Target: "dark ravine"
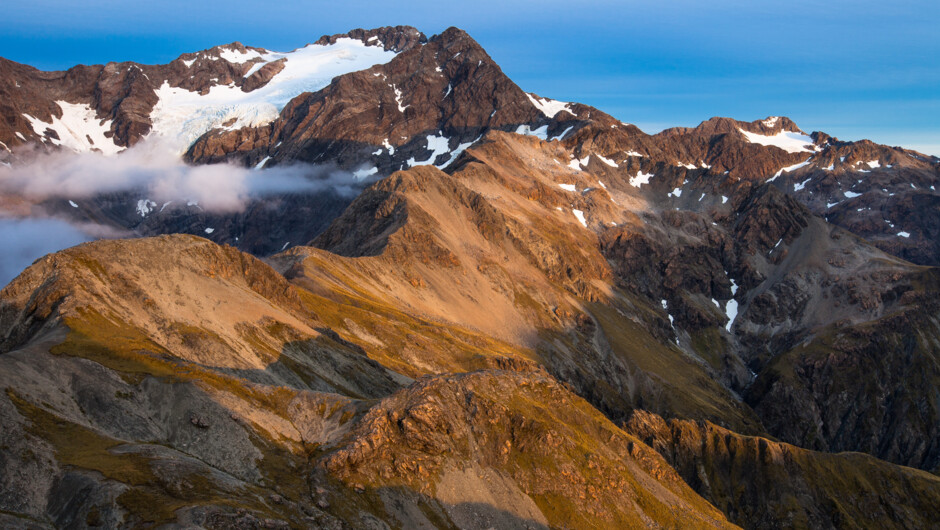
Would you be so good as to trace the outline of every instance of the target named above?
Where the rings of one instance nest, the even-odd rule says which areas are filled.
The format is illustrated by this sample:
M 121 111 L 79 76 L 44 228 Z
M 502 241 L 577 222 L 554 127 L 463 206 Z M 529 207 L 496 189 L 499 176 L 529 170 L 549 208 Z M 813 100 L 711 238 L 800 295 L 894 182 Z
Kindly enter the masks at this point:
M 119 191 L 76 201 L 0 196 L 0 204 L 104 225 L 136 239 L 93 242 L 41 258 L 0 293 L 0 525 L 23 528 L 176 525 L 216 528 L 475 528 L 703 527 L 921 528 L 940 518 L 940 321 L 937 232 L 940 159 L 867 141 L 844 142 L 817 131 L 808 136 L 784 116 L 744 123 L 724 117 L 651 135 L 586 105 L 548 101 L 517 87 L 473 38 L 455 27 L 429 38 L 410 27 L 389 27 L 321 37 L 321 46 L 349 38 L 398 54 L 387 62 L 336 77 L 322 90 L 298 94 L 266 126 L 213 129 L 192 142 L 185 163 L 268 168 L 314 163 L 363 174 L 355 197 L 332 192 L 274 194 L 251 200 L 242 212 L 219 214 L 184 202 L 139 213 L 144 191 Z M 286 67 L 282 61 L 230 63 L 226 54 L 260 51 L 234 42 L 156 66 L 115 63 L 48 73 L 0 59 L 0 161 L 15 166 L 57 148 L 34 132 L 24 113 L 44 120 L 61 111 L 55 101 L 87 104 L 114 124 L 110 134 L 119 147 L 146 141 L 156 90 L 165 83 L 199 93 L 230 82 L 245 92 L 260 89 Z

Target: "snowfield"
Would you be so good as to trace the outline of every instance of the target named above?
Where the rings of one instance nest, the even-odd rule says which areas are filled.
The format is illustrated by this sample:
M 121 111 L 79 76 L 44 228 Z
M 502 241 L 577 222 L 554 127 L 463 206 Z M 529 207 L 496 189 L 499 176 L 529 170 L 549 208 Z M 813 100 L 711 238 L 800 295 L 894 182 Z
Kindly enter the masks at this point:
M 156 92 L 159 99 L 150 116 L 153 126 L 151 135 L 167 139 L 178 153 L 183 153 L 203 134 L 231 120 L 236 120 L 228 129 L 265 125 L 274 120 L 289 101 L 303 92 L 314 92 L 325 87 L 337 76 L 369 68 L 377 64 L 385 64 L 395 57 L 397 53 L 373 46 L 367 46 L 359 40 L 344 38 L 331 45 L 311 45 L 289 52 L 252 52 L 243 54 L 236 51 L 223 49 L 222 58 L 234 63 L 242 63 L 258 57 L 262 62 L 255 65 L 252 71 L 270 62 L 285 59 L 284 68 L 264 86 L 248 93 L 233 85 L 216 85 L 204 95 L 164 83 Z
M 738 129 L 748 140 L 751 143 L 755 143 L 766 146 L 774 146 L 784 150 L 790 153 L 805 152 L 814 152 L 814 149 L 807 147 L 813 145 L 812 138 L 804 134 L 786 131 L 782 131 L 774 135 L 763 135 L 746 131 L 742 129 Z
M 43 136 L 47 129 L 53 130 L 58 136 L 58 140 L 54 138 L 48 139 L 52 144 L 61 146 L 76 152 L 88 152 L 96 149 L 107 155 L 113 155 L 125 149 L 114 144 L 113 140 L 104 135 L 111 130 L 111 120 L 101 120 L 96 117 L 96 111 L 86 104 L 74 104 L 63 101 L 56 102 L 62 111 L 62 118 L 52 117 L 50 122 L 45 122 L 28 114 L 23 114 L 37 135 Z

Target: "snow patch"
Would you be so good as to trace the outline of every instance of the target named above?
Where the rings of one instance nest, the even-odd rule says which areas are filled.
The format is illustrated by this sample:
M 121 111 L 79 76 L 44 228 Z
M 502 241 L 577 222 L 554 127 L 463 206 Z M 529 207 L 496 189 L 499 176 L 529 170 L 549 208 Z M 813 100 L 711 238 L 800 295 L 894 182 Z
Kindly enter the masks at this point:
M 268 63 L 263 61 L 261 61 L 252 65 L 252 66 L 243 76 L 243 78 L 248 78 L 250 77 Z
M 544 125 L 533 130 L 529 125 L 520 125 L 514 133 L 524 135 L 534 136 L 542 140 L 547 140 L 548 125 Z
M 882 166 L 878 160 L 872 160 L 865 163 L 872 169 L 876 169 Z
M 584 216 L 583 211 L 577 209 L 573 209 L 572 212 L 574 215 L 578 220 L 584 227 L 588 227 L 587 226 L 586 220 Z
M 563 140 L 566 135 L 575 127 L 573 126 L 569 126 L 569 127 L 565 129 L 562 133 L 557 136 L 554 137 L 550 140 Z
M 403 105 L 402 96 L 402 92 L 397 86 L 393 84 L 389 84 L 389 86 L 394 92 L 397 105 L 398 109 L 401 113 L 404 113 L 405 109 L 411 105 Z
M 611 160 L 600 155 L 595 154 L 600 160 L 609 166 L 614 167 L 619 167 L 618 164 Z
M 211 234 L 216 230 L 213 228 L 207 228 L 203 231 L 207 234 Z
M 74 208 L 78 208 L 79 206 L 74 201 L 70 200 L 67 202 Z
M 548 118 L 552 118 L 561 111 L 566 111 L 573 115 L 574 113 L 569 106 L 571 104 L 545 98 L 541 98 L 529 93 L 525 93 L 533 105 Z
M 810 182 L 813 178 L 807 178 L 807 179 L 800 183 L 795 183 L 794 186 L 794 191 L 800 191 L 805 188 L 806 184 Z
M 726 330 L 731 333 L 731 328 L 737 316 L 738 312 L 738 302 L 733 299 L 727 301 L 725 311 L 728 321 L 726 325 Z
M 449 149 L 448 148 L 449 139 L 441 134 L 436 135 L 431 135 L 427 136 L 427 149 L 432 152 L 428 159 L 421 161 L 416 161 L 412 156 L 406 163 L 409 167 L 413 167 L 423 165 L 432 165 L 439 156 L 448 153 Z
M 774 146 L 784 150 L 790 153 L 805 152 L 814 152 L 805 146 L 814 144 L 812 138 L 803 134 L 786 131 L 782 131 L 774 135 L 763 135 L 749 132 L 739 128 L 739 130 L 747 139 L 750 143 L 754 143 L 766 146 Z
M 567 191 L 574 192 L 576 192 L 576 186 L 573 184 L 559 184 L 559 187 Z
M 439 169 L 443 169 L 459 157 L 464 151 L 475 143 L 482 138 L 482 135 L 472 141 L 459 144 L 451 153 L 450 159 L 443 163 L 437 166 Z
M 114 144 L 113 140 L 104 135 L 111 130 L 111 120 L 102 120 L 97 118 L 96 111 L 87 104 L 74 104 L 63 101 L 55 102 L 62 111 L 62 118 L 51 116 L 51 122 L 46 122 L 27 114 L 22 114 L 29 122 L 34 132 L 40 136 L 44 136 L 46 130 L 51 129 L 57 134 L 58 138 L 47 138 L 52 144 L 64 147 L 76 152 L 87 152 L 96 149 L 107 155 L 113 155 L 125 149 Z M 25 141 L 25 139 L 18 131 L 16 135 Z
M 897 233 L 897 236 L 908 238 L 910 237 L 910 233 L 903 231 Z
M 780 176 L 785 172 L 792 172 L 796 170 L 806 166 L 810 164 L 811 158 L 803 162 L 790 166 L 781 169 L 771 178 L 766 182 L 771 182 Z
M 265 165 L 271 158 L 270 156 L 267 156 L 261 160 L 254 168 L 254 169 L 258 170 L 262 169 Z
M 265 57 L 264 55 L 256 50 L 248 50 L 244 52 L 235 49 L 221 48 L 219 53 L 220 58 L 234 64 L 242 64 L 253 59 Z
M 779 117 L 774 116 L 770 117 L 769 117 L 763 121 L 761 123 L 767 127 L 771 127 L 771 128 L 775 126 L 779 119 Z
M 138 214 L 142 217 L 146 217 L 150 213 L 152 212 L 157 205 L 157 203 L 151 200 L 147 199 L 143 199 L 137 201 L 136 209 Z
M 644 184 L 648 184 L 651 178 L 653 178 L 655 175 L 651 173 L 645 173 L 642 171 L 638 171 L 637 175 L 633 177 L 630 177 L 629 182 L 631 186 L 639 188 Z
M 854 192 L 850 191 L 845 191 L 844 193 L 845 197 L 850 198 L 855 198 L 861 196 L 861 194 L 859 193 Z

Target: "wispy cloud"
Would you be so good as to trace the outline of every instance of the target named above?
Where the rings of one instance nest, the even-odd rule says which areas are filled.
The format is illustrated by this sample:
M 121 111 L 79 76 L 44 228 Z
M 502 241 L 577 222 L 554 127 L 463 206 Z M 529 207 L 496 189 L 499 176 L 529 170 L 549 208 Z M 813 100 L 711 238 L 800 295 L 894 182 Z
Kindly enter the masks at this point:
M 202 165 L 194 166 L 185 164 L 167 147 L 156 141 L 144 141 L 117 156 L 104 156 L 97 153 L 65 153 L 39 154 L 27 163 L 9 168 L 0 167 L 0 193 L 19 195 L 35 201 L 55 197 L 70 199 L 86 198 L 99 194 L 130 190 L 141 190 L 156 201 L 194 200 L 207 210 L 217 212 L 240 211 L 251 198 L 270 194 L 300 192 L 314 192 L 330 189 L 344 195 L 356 194 L 365 185 L 350 173 L 331 166 L 318 166 L 299 164 L 258 171 L 228 164 Z

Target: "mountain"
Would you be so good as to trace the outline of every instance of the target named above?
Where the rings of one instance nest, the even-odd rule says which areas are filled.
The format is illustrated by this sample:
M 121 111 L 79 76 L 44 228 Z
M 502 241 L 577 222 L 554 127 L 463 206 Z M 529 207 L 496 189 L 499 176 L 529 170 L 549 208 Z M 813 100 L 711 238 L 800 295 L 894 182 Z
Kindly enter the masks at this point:
M 806 133 L 785 117 L 746 122 L 720 118 L 651 135 L 588 106 L 551 100 L 520 90 L 466 32 L 452 28 L 429 39 L 411 27 L 334 34 L 288 54 L 233 44 L 182 56 L 166 67 L 123 64 L 46 73 L 4 61 L 0 87 L 9 90 L 0 134 L 12 172 L 67 150 L 102 150 L 88 156 L 126 160 L 152 142 L 168 142 L 190 168 L 219 167 L 274 181 L 288 168 L 320 179 L 324 167 L 350 176 L 355 193 L 289 190 L 252 198 L 240 211 L 214 212 L 182 199 L 159 207 L 145 189 L 114 190 L 79 199 L 6 195 L 3 203 L 142 235 L 195 233 L 94 242 L 41 258 L 0 292 L 0 415 L 2 422 L 0 521 L 22 527 L 181 525 L 211 527 L 476 527 L 561 528 L 654 526 L 923 527 L 932 523 L 940 496 L 940 351 L 937 302 L 936 191 L 940 160 L 912 151 Z M 86 105 L 104 132 L 67 142 L 76 105 Z
M 695 494 L 659 456 L 537 368 L 505 361 L 495 368 L 451 376 L 432 376 L 416 382 L 368 358 L 359 346 L 345 340 L 318 318 L 318 299 L 295 288 L 259 260 L 191 236 L 90 243 L 42 259 L 2 291 L 3 369 L 4 525 L 104 526 L 178 523 L 222 527 L 264 524 L 337 527 L 369 525 L 380 519 L 406 526 L 476 526 L 482 518 L 500 526 L 537 527 L 657 524 L 730 527 L 722 514 Z M 148 271 L 160 266 L 167 272 L 156 286 Z
M 521 91 L 477 43 L 455 27 L 429 39 L 414 28 L 398 26 L 328 36 L 292 52 L 280 53 L 235 43 L 181 56 L 167 65 L 124 63 L 75 67 L 65 72 L 45 72 L 0 59 L 1 116 L 0 162 L 14 165 L 32 152 L 25 145 L 114 154 L 144 138 L 159 139 L 193 163 L 231 162 L 260 169 L 306 162 L 334 165 L 354 173 L 358 180 L 383 177 L 397 170 L 428 163 L 444 167 L 487 131 L 496 129 L 564 140 L 599 161 L 617 159 L 636 175 L 658 175 L 651 183 L 655 192 L 685 189 L 677 184 L 698 178 L 709 183 L 701 190 L 716 200 L 719 187 L 727 188 L 742 180 L 770 182 L 833 223 L 862 236 L 886 252 L 923 265 L 940 265 L 937 218 L 938 158 L 868 142 L 844 142 L 821 132 L 806 135 L 788 118 L 774 117 L 750 123 L 715 117 L 693 129 L 675 128 L 650 136 L 589 106 L 552 100 Z M 352 199 L 331 192 L 281 195 L 274 201 L 254 201 L 246 214 L 216 214 L 185 200 L 160 206 L 142 189 L 128 195 L 93 196 L 85 200 L 44 201 L 43 210 L 85 222 L 92 220 L 139 235 L 185 232 L 201 235 L 210 227 L 213 240 L 265 256 L 316 237 Z M 281 246 L 253 232 L 253 226 L 284 225 Z M 310 202 L 328 206 L 311 221 Z M 684 208 L 695 208 L 689 200 L 679 200 Z

